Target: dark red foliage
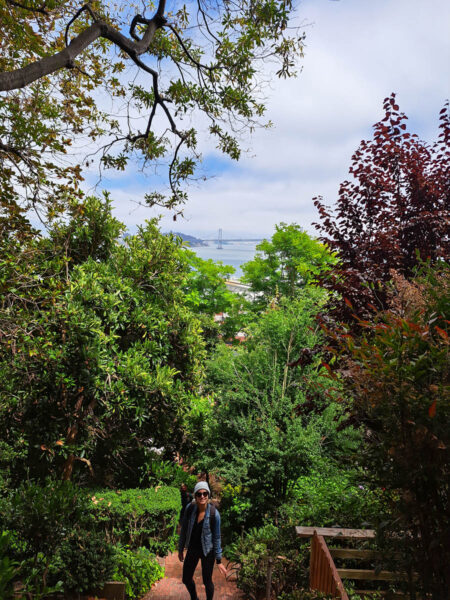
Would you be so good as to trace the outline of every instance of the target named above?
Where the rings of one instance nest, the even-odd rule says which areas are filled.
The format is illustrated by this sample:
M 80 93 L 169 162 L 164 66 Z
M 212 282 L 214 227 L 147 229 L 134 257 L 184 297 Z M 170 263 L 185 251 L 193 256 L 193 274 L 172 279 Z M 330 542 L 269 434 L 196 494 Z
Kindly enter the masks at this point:
M 348 301 L 339 307 L 340 315 L 348 319 L 352 313 L 364 318 L 369 310 L 386 308 L 386 294 L 383 284 L 390 279 L 390 271 L 394 269 L 409 279 L 420 258 L 434 262 L 440 258 L 448 259 L 450 247 L 450 118 L 448 101 L 440 113 L 440 134 L 437 142 L 431 146 L 406 131 L 406 115 L 400 112 L 394 94 L 384 100 L 385 118 L 374 126 L 373 140 L 362 142 L 352 158 L 352 164 L 349 171 L 353 177 L 352 181 L 345 181 L 341 184 L 336 209 L 332 211 L 324 205 L 321 197 L 313 199 L 320 215 L 320 223 L 315 224 L 321 235 L 320 239 L 339 255 L 342 262 L 325 284 Z

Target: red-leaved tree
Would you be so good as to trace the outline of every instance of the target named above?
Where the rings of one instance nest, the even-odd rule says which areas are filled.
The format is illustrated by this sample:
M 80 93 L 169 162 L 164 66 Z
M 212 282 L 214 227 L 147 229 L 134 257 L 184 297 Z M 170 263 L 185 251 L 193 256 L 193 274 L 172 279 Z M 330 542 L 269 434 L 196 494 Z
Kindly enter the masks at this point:
M 429 145 L 406 130 L 406 115 L 400 111 L 394 94 L 384 100 L 385 118 L 374 126 L 373 140 L 362 142 L 353 156 L 350 171 L 353 180 L 341 183 L 335 211 L 324 205 L 321 197 L 313 199 L 320 215 L 320 223 L 316 224 L 322 242 L 327 243 L 331 250 L 338 253 L 342 262 L 325 284 L 340 293 L 347 301 L 347 309 L 342 305 L 341 316 L 348 316 L 349 308 L 360 316 L 367 316 L 367 308 L 372 304 L 378 309 L 386 309 L 386 293 L 383 284 L 390 279 L 392 269 L 409 279 L 420 258 L 435 262 L 449 257 L 450 243 L 450 118 L 448 101 L 440 113 L 440 134 L 436 143 Z

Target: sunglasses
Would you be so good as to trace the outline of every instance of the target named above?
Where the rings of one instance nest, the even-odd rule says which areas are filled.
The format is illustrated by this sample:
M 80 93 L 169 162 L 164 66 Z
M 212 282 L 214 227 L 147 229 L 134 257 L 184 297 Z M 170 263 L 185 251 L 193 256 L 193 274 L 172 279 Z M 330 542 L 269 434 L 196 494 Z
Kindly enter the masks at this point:
M 201 497 L 206 497 L 208 496 L 208 492 L 204 491 L 206 492 L 197 492 L 195 495 L 195 496 L 200 498 Z

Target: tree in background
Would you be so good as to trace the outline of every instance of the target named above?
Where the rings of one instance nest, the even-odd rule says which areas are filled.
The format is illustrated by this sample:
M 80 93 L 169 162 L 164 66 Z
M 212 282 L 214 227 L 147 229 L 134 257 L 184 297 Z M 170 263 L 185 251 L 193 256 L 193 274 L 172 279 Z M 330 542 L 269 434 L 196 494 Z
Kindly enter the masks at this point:
M 191 270 L 185 291 L 187 296 L 187 301 L 194 309 L 211 317 L 219 313 L 226 312 L 232 304 L 236 295 L 229 291 L 224 282 L 236 271 L 231 265 L 225 265 L 220 261 L 216 262 L 211 259 L 205 260 L 201 258 L 193 251 L 185 249 L 184 253 Z
M 431 146 L 406 131 L 406 115 L 400 112 L 394 93 L 384 103 L 385 118 L 375 125 L 373 140 L 363 141 L 353 156 L 350 171 L 354 181 L 344 181 L 341 185 L 335 211 L 330 211 L 318 197 L 314 202 L 319 211 L 320 221 L 316 226 L 324 243 L 338 255 L 340 261 L 331 278 L 325 278 L 324 285 L 336 291 L 349 302 L 349 307 L 340 309 L 339 314 L 349 319 L 349 309 L 361 316 L 368 316 L 367 308 L 371 304 L 379 309 L 387 306 L 387 296 L 383 284 L 390 280 L 391 268 L 407 278 L 411 278 L 420 257 L 434 262 L 450 257 L 450 171 L 449 167 L 450 117 L 447 103 L 440 113 L 440 133 L 438 141 Z
M 294 74 L 296 61 L 302 54 L 303 35 L 291 26 L 292 3 L 288 0 L 240 0 L 236 3 L 201 0 L 170 10 L 164 0 L 146 7 L 137 2 L 113 4 L 100 0 L 81 5 L 77 0 L 52 0 L 21 2 L 3 0 L 0 4 L 2 31 L 0 66 L 0 159 L 4 170 L 0 177 L 4 216 L 20 220 L 23 209 L 40 208 L 42 218 L 52 217 L 53 210 L 64 204 L 68 185 L 76 193 L 82 174 L 82 167 L 99 159 L 101 167 L 124 170 L 132 156 L 144 166 L 168 162 L 167 182 L 171 191 L 167 199 L 160 193 L 146 195 L 147 203 L 177 207 L 186 199 L 180 185 L 192 176 L 199 158 L 196 130 L 189 123 L 190 114 L 197 112 L 205 115 L 209 133 L 216 141 L 218 149 L 238 160 L 240 150 L 234 130 L 242 131 L 242 126 L 254 127 L 264 114 L 263 91 L 268 75 L 268 63 L 274 66 L 269 77 L 288 77 Z M 80 158 L 80 149 L 90 144 L 92 151 L 86 159 Z M 105 97 L 112 108 L 104 109 Z
M 316 280 L 337 263 L 336 259 L 322 243 L 312 238 L 296 224 L 279 223 L 271 240 L 264 240 L 256 246 L 257 252 L 254 259 L 242 265 L 243 274 L 242 281 L 249 284 L 254 292 L 259 293 L 255 302 L 257 307 L 268 303 L 277 296 L 292 298 L 304 286 Z
M 227 288 L 226 281 L 236 271 L 231 265 L 225 265 L 220 261 L 216 262 L 210 259 L 206 260 L 200 258 L 193 252 L 186 249 L 184 253 L 191 269 L 184 290 L 186 294 L 186 301 L 200 320 L 204 337 L 210 350 L 221 338 L 230 344 L 240 344 L 235 335 L 244 329 L 254 317 L 252 310 L 252 302 L 243 295 L 232 292 Z M 218 321 L 213 320 L 215 315 L 222 316 Z
M 183 418 L 200 386 L 204 349 L 197 320 L 187 305 L 183 291 L 188 272 L 179 244 L 171 236 L 161 235 L 154 220 L 119 244 L 119 236 L 124 227 L 111 216 L 109 200 L 90 199 L 72 206 L 72 219 L 57 222 L 47 238 L 30 237 L 25 245 L 13 235 L 4 236 L 0 250 L 0 429 L 10 462 L 8 476 L 14 482 L 26 475 L 41 478 L 48 474 L 111 484 L 118 478 L 122 485 L 139 485 L 140 472 L 153 448 L 163 448 L 168 458 L 179 448 L 183 435 Z
M 450 468 L 450 385 L 449 374 L 450 269 L 448 264 L 441 261 L 432 266 L 428 264 L 414 281 L 408 282 L 401 274 L 393 273 L 394 285 L 387 293 L 389 308 L 363 324 L 363 334 L 358 338 L 346 332 L 340 338 L 341 346 L 350 360 L 344 371 L 347 388 L 354 398 L 353 412 L 367 430 L 365 447 L 361 457 L 372 485 L 385 489 L 391 500 L 390 518 L 385 519 L 381 531 L 388 546 L 395 551 L 402 550 L 402 568 L 419 573 L 419 592 L 431 594 L 433 599 L 442 600 L 448 597 L 450 582 L 448 566 L 450 562 Z
M 225 265 L 220 261 L 216 262 L 211 259 L 205 260 L 199 257 L 192 250 L 184 249 L 183 255 L 186 259 L 190 269 L 184 289 L 187 304 L 196 315 L 201 324 L 202 334 L 209 350 L 222 338 L 234 344 L 236 333 L 241 330 L 247 320 L 249 305 L 245 298 L 230 291 L 225 284 L 235 270 L 231 265 Z M 221 315 L 220 319 L 216 321 L 214 315 Z

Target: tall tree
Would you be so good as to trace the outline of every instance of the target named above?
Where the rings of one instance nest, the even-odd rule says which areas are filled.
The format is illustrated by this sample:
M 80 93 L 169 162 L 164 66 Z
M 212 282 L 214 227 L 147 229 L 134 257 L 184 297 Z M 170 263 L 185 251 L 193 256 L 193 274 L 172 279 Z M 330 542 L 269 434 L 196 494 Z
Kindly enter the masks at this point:
M 420 257 L 435 262 L 450 257 L 450 118 L 448 102 L 440 112 L 440 133 L 438 141 L 430 146 L 406 130 L 406 115 L 400 112 L 394 93 L 384 103 L 385 116 L 381 122 L 374 125 L 374 139 L 362 142 L 353 156 L 350 170 L 353 180 L 343 182 L 340 187 L 336 208 L 332 211 L 324 205 L 320 197 L 314 200 L 321 220 L 316 226 L 320 233 L 322 241 L 338 254 L 340 263 L 328 285 L 339 292 L 351 305 L 351 310 L 365 317 L 369 303 L 379 308 L 386 307 L 386 291 L 381 285 L 391 278 L 392 268 L 407 278 L 411 277 Z
M 147 203 L 176 207 L 185 200 L 180 184 L 193 175 L 199 156 L 196 131 L 190 123 L 190 114 L 197 112 L 203 113 L 210 134 L 222 151 L 237 159 L 241 153 L 234 131 L 255 126 L 265 111 L 262 89 L 269 73 L 267 64 L 276 65 L 273 74 L 283 78 L 294 74 L 296 60 L 302 53 L 302 35 L 291 27 L 292 0 L 240 0 L 236 1 L 198 0 L 170 10 L 162 0 L 143 8 L 138 2 L 112 4 L 102 0 L 95 0 L 80 6 L 77 0 L 0 0 L 0 20 L 2 27 L 0 50 L 0 157 L 3 168 L 1 179 L 4 209 L 9 216 L 20 217 L 19 196 L 25 192 L 29 207 L 36 207 L 41 196 L 48 199 L 50 209 L 64 200 L 68 183 L 76 190 L 81 176 L 81 166 L 95 160 L 91 155 L 86 162 L 63 159 L 75 145 L 75 157 L 80 157 L 80 145 L 92 144 L 100 154 L 100 166 L 123 170 L 132 156 L 144 165 L 165 162 L 169 164 L 167 182 L 172 192 L 167 197 L 159 193 L 147 194 Z
M 13 235 L 4 239 L 0 249 L 0 432 L 6 454 L 12 457 L 11 477 L 15 482 L 26 474 L 36 477 L 52 474 L 66 478 L 92 478 L 99 483 L 113 483 L 118 476 L 122 485 L 138 485 L 139 471 L 153 447 L 163 447 L 168 455 L 178 449 L 182 438 L 184 413 L 198 390 L 202 377 L 203 345 L 197 320 L 187 306 L 183 290 L 189 270 L 173 237 L 160 234 L 154 221 L 121 244 L 117 238 L 124 227 L 111 216 L 109 202 L 90 198 L 83 205 L 74 206 L 71 221 L 60 220 L 47 238 L 34 237 L 20 244 Z
M 322 361 L 322 333 L 315 323 L 315 316 L 326 304 L 327 294 L 319 287 L 307 287 L 294 298 L 283 298 L 278 306 L 266 310 L 247 328 L 248 336 L 246 343 L 236 348 L 219 345 L 207 364 L 208 372 L 205 388 L 214 402 L 211 413 L 205 419 L 204 435 L 198 435 L 192 454 L 194 462 L 200 467 L 219 474 L 232 485 L 240 487 L 239 502 L 227 516 L 228 520 L 233 519 L 238 531 L 241 525 L 251 526 L 260 525 L 267 514 L 274 515 L 289 496 L 293 484 L 300 475 L 310 472 L 325 453 L 330 463 L 339 456 L 345 461 L 345 455 L 358 436 L 352 428 L 338 427 L 344 419 L 345 410 L 342 403 L 333 402 L 340 397 L 339 383 L 330 386 Z M 314 351 L 305 359 L 305 348 Z
M 379 489 L 385 489 L 391 511 L 390 517 L 385 519 L 379 532 L 386 537 L 385 542 L 400 560 L 402 569 L 419 573 L 419 582 L 410 581 L 410 590 L 417 586 L 421 596 L 441 600 L 447 599 L 450 582 L 449 562 L 450 558 L 449 536 L 450 532 L 450 372 L 449 368 L 450 266 L 442 261 L 433 266 L 425 265 L 417 279 L 410 282 L 397 273 L 393 273 L 394 283 L 389 292 L 389 307 L 365 323 L 362 335 L 357 337 L 346 332 L 338 338 L 347 358 L 347 364 L 342 374 L 348 390 L 353 397 L 353 413 L 367 430 L 365 449 L 361 456 L 367 478 Z

